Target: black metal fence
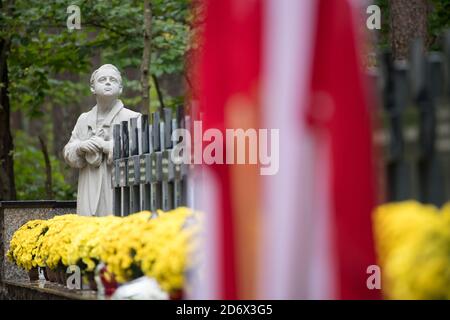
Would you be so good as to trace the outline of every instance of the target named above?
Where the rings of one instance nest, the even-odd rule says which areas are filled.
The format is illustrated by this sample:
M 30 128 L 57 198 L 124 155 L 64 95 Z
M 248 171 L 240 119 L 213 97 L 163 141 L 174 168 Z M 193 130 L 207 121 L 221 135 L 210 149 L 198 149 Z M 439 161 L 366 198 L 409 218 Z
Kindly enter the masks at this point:
M 176 128 L 185 128 L 190 122 L 189 116 L 184 116 L 183 107 L 178 107 L 174 117 L 171 109 L 165 108 L 160 112 L 152 113 L 150 124 L 148 115 L 143 115 L 139 118 L 135 118 L 113 126 L 113 134 L 114 147 L 113 156 L 114 161 L 112 178 L 114 210 L 114 216 L 124 216 L 143 210 L 155 211 L 160 208 L 165 211 L 188 204 L 187 174 L 190 167 L 186 164 L 175 164 L 172 160 L 171 154 L 173 146 L 172 133 Z
M 444 36 L 445 47 L 444 52 L 425 52 L 423 42 L 418 39 L 411 45 L 410 56 L 407 61 L 392 61 L 391 53 L 385 52 L 382 56 L 383 103 L 385 112 L 386 128 L 388 132 L 387 143 L 389 157 L 385 168 L 386 172 L 388 192 L 387 193 L 388 201 L 396 201 L 408 199 L 417 199 L 424 203 L 431 203 L 439 206 L 450 199 L 450 31 Z

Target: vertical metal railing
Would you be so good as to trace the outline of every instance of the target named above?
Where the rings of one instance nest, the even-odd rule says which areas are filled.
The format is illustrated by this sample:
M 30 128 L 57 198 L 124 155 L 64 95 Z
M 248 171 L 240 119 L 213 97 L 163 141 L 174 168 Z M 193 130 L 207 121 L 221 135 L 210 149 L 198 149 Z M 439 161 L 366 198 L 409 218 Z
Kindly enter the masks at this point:
M 150 124 L 148 115 L 142 115 L 139 122 L 138 118 L 123 122 L 119 125 L 115 125 L 113 129 L 114 147 L 112 185 L 114 189 L 114 215 L 125 216 L 143 210 L 155 211 L 159 209 L 166 211 L 181 206 L 187 205 L 187 177 L 189 165 L 176 163 L 172 161 L 171 153 L 175 145 L 172 140 L 172 133 L 178 128 L 185 128 L 186 121 L 191 121 L 184 115 L 183 108 L 179 106 L 174 117 L 171 110 L 166 108 L 159 112 L 152 113 Z
M 410 57 L 407 61 L 393 61 L 389 51 L 383 54 L 381 64 L 383 72 L 383 102 L 386 115 L 389 143 L 387 147 L 389 156 L 386 167 L 388 201 L 398 201 L 408 199 L 417 199 L 424 203 L 431 203 L 439 206 L 450 199 L 449 163 L 443 159 L 443 153 L 449 153 L 450 150 L 440 150 L 437 146 L 440 139 L 445 141 L 439 145 L 450 145 L 450 136 L 445 136 L 450 129 L 450 31 L 445 35 L 445 52 L 425 52 L 422 40 L 418 39 L 411 44 Z M 413 129 L 414 143 L 414 149 L 408 149 L 405 139 L 406 126 Z M 442 117 L 437 114 L 447 115 Z

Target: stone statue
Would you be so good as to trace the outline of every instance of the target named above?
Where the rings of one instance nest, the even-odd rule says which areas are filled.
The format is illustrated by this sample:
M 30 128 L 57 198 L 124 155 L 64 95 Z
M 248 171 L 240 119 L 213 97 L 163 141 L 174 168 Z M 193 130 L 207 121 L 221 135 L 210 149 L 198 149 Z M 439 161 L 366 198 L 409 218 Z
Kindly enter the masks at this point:
M 139 117 L 141 114 L 125 108 L 118 98 L 122 91 L 122 79 L 119 71 L 114 65 L 105 64 L 93 72 L 90 81 L 91 92 L 95 95 L 97 104 L 88 112 L 81 114 L 78 119 L 69 141 L 63 150 L 64 159 L 71 167 L 79 169 L 78 193 L 77 198 L 77 214 L 87 216 L 104 216 L 113 214 L 113 193 L 111 181 L 112 169 L 112 158 L 113 148 L 112 133 L 114 124 L 119 124 L 123 121 L 128 121 L 132 118 Z

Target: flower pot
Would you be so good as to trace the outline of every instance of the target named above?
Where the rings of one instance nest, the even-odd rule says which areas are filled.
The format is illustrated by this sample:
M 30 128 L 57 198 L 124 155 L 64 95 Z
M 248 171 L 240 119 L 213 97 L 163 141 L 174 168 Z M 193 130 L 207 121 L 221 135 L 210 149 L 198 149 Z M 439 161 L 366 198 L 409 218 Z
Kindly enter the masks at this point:
M 28 272 L 29 280 L 31 281 L 35 281 L 39 280 L 39 275 L 38 268 L 36 267 L 31 268 Z

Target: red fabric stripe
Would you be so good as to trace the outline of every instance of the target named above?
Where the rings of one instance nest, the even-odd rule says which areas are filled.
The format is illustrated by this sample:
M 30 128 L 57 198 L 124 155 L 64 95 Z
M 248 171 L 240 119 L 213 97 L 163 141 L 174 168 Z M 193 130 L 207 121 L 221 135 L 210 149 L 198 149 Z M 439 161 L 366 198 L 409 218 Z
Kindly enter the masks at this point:
M 338 266 L 332 266 L 337 272 L 337 297 L 341 299 L 376 299 L 380 297 L 380 290 L 369 290 L 366 285 L 367 276 L 366 271 L 369 265 L 376 264 L 372 231 L 371 216 L 375 203 L 375 187 L 370 118 L 363 86 L 361 68 L 356 43 L 356 35 L 353 26 L 352 10 L 348 1 L 331 1 L 321 0 L 319 7 L 312 84 L 313 97 L 322 97 L 312 105 L 311 116 L 316 124 L 326 129 L 331 146 L 331 208 L 334 221 L 332 221 L 335 251 Z M 327 102 L 331 102 L 331 115 L 324 107 Z
M 261 47 L 261 0 L 244 1 L 240 0 L 205 0 L 206 9 L 205 26 L 202 53 L 200 60 L 199 79 L 200 88 L 199 92 L 201 109 L 204 113 L 203 120 L 203 129 L 216 128 L 225 133 L 225 107 L 233 96 L 241 94 L 254 100 L 256 99 L 259 82 Z M 223 229 L 223 237 L 220 249 L 223 258 L 220 283 L 222 290 L 222 299 L 238 299 L 236 288 L 236 274 L 235 247 L 233 224 L 232 200 L 230 194 L 229 165 L 212 165 L 211 168 L 221 185 L 221 209 L 219 220 Z

